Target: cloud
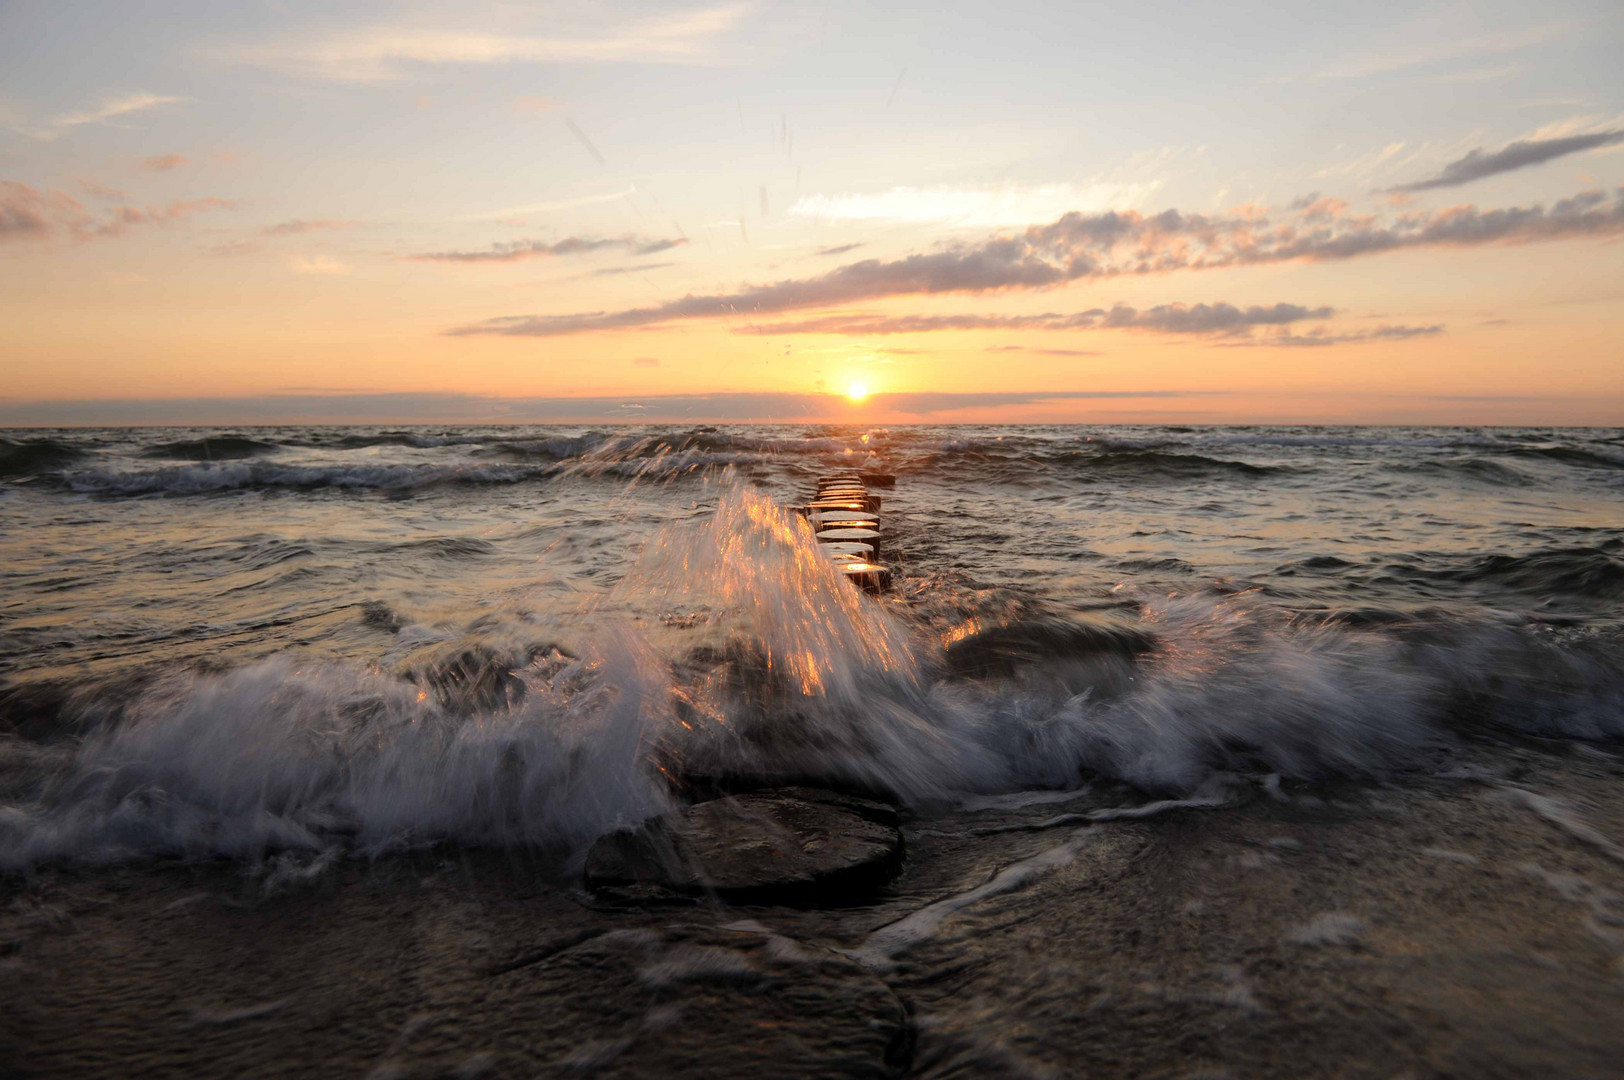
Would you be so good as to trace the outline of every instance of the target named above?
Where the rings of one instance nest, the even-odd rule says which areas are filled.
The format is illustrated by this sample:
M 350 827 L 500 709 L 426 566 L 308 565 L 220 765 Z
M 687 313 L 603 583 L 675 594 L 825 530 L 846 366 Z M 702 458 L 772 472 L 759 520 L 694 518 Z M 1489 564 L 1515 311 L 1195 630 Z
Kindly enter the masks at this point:
M 234 257 L 250 254 L 260 250 L 260 245 L 249 241 L 237 240 L 235 241 L 227 241 L 212 245 L 204 249 L 206 254 L 219 257 Z
M 1569 27 L 1559 23 L 1465 37 L 1449 34 L 1428 34 L 1431 39 L 1387 45 L 1377 50 L 1317 66 L 1313 74 L 1322 79 L 1354 79 L 1388 74 L 1410 68 L 1450 63 L 1478 57 L 1511 53 L 1541 44 L 1564 32 Z
M 567 200 L 523 205 L 469 216 L 461 220 L 472 221 L 499 220 L 528 214 L 553 212 L 558 210 L 614 201 L 636 194 L 637 190 L 635 185 L 629 185 L 625 190 L 585 196 Z
M 995 228 L 1050 220 L 1071 209 L 1089 212 L 1138 207 L 1162 185 L 1160 181 L 1141 183 L 1056 184 L 1037 186 L 895 188 L 877 193 L 815 194 L 801 197 L 788 210 L 794 215 L 832 221 L 869 221 L 948 224 L 963 227 Z
M 1298 335 L 1288 329 L 1284 332 L 1220 343 L 1229 346 L 1304 347 L 1311 348 L 1337 346 L 1342 344 L 1403 340 L 1419 337 L 1435 336 L 1444 332 L 1445 328 L 1442 324 L 1423 326 L 1382 325 L 1371 330 L 1334 333 L 1321 329 Z
M 107 217 L 98 221 L 76 198 L 56 190 L 40 191 L 20 182 L 0 180 L 0 240 L 48 240 L 62 230 L 77 242 L 120 236 L 137 227 L 175 222 L 197 213 L 233 207 L 237 203 L 213 197 L 177 201 L 166 205 L 139 207 L 125 204 L 112 209 Z
M 853 242 L 814 250 L 813 255 L 823 257 L 845 254 L 866 246 L 865 242 Z
M 729 4 L 634 20 L 622 12 L 604 11 L 596 26 L 580 26 L 557 32 L 559 12 L 550 13 L 549 35 L 477 31 L 460 27 L 420 28 L 393 23 L 344 31 L 319 38 L 292 39 L 213 49 L 217 59 L 276 69 L 292 75 L 351 82 L 372 82 L 402 78 L 423 67 L 458 65 L 625 63 L 704 64 L 716 60 L 715 39 L 737 26 L 749 10 L 745 4 Z
M 893 295 L 972 292 L 1059 284 L 1068 279 L 1066 272 L 1014 239 L 1001 239 L 973 248 L 961 248 L 889 262 L 872 260 L 846 265 L 821 276 L 752 287 L 735 294 L 690 296 L 653 307 L 613 312 L 555 316 L 523 316 L 502 318 L 450 331 L 452 335 L 493 334 L 524 336 L 550 336 L 598 330 L 635 328 L 684 319 L 744 314 L 760 314 L 825 307 Z
M 514 111 L 523 114 L 543 114 L 553 111 L 556 107 L 555 103 L 549 99 L 543 97 L 531 95 L 525 95 L 515 99 L 513 103 Z
M 606 312 L 501 317 L 448 330 L 454 335 L 552 336 L 653 326 L 681 320 L 749 317 L 838 307 L 887 297 L 1043 289 L 1081 280 L 1295 261 L 1334 261 L 1417 248 L 1481 246 L 1624 234 L 1624 188 L 1610 197 L 1602 191 L 1583 192 L 1546 208 L 1542 205 L 1485 210 L 1469 205 L 1389 217 L 1324 213 L 1277 220 L 1266 214 L 1220 215 L 1185 214 L 1175 209 L 1148 216 L 1135 211 L 1070 212 L 1049 224 L 894 260 L 871 259 L 847 264 L 819 275 L 749 286 L 732 293 L 688 296 L 651 306 Z
M 639 273 L 672 267 L 680 264 L 672 262 L 657 262 L 653 263 L 635 263 L 629 265 L 603 268 L 592 271 L 585 276 L 592 277 L 599 277 L 618 276 L 633 273 Z
M 1099 323 L 1102 327 L 1116 329 L 1125 328 L 1175 334 L 1236 334 L 1257 326 L 1280 326 L 1304 320 L 1329 318 L 1335 313 L 1331 307 L 1306 308 L 1300 305 L 1279 303 L 1267 308 L 1258 306 L 1242 309 L 1228 303 L 1206 304 L 1193 305 L 1177 304 L 1161 305 L 1142 311 L 1123 305 L 1114 306 Z
M 352 270 L 347 264 L 328 256 L 320 254 L 304 255 L 290 258 L 288 265 L 293 272 L 304 275 L 319 276 L 339 276 L 349 274 Z
M 790 322 L 751 324 L 735 327 L 733 333 L 763 336 L 794 334 L 836 334 L 850 336 L 879 336 L 947 331 L 1036 329 L 1041 330 L 1091 329 L 1105 310 L 1094 310 L 1068 315 L 1049 313 L 1029 315 L 994 315 L 972 314 L 948 315 L 908 315 L 834 314 Z
M 122 235 L 133 228 L 147 225 L 171 223 L 201 212 L 233 208 L 240 204 L 235 201 L 212 197 L 177 201 L 166 205 L 141 207 L 119 206 L 104 223 L 93 227 L 80 227 L 75 229 L 76 238 L 113 237 Z
M 983 351 L 992 352 L 1013 352 L 1018 351 L 1041 355 L 1073 357 L 1094 357 L 1107 354 L 1096 350 L 1062 349 L 1030 347 L 1021 345 L 1003 345 L 989 347 Z
M 1168 334 L 1199 335 L 1238 335 L 1260 326 L 1280 326 L 1299 321 L 1329 319 L 1335 310 L 1327 306 L 1312 308 L 1288 303 L 1244 308 L 1222 302 L 1214 304 L 1164 304 L 1142 311 L 1120 304 L 1108 310 L 1100 308 L 1069 314 L 889 316 L 885 315 L 835 314 L 794 322 L 750 325 L 736 328 L 733 332 L 760 336 L 813 333 L 872 336 L 954 330 L 1027 330 L 1132 329 Z
M 56 140 L 70 129 L 78 126 L 110 124 L 115 119 L 159 106 L 191 100 L 183 97 L 160 95 L 144 92 L 138 92 L 108 99 L 94 109 L 65 114 L 54 118 L 41 127 L 32 129 L 27 132 L 39 141 L 48 142 Z
M 65 215 L 83 216 L 83 207 L 70 196 L 57 192 L 42 192 L 24 183 L 13 181 L 0 181 L 0 242 L 46 240 L 51 236 L 55 222 Z
M 272 236 L 300 235 L 316 231 L 348 229 L 354 225 L 352 221 L 323 219 L 313 220 L 293 219 L 268 226 L 260 230 L 261 235 Z
M 660 239 L 627 235 L 613 238 L 569 237 L 554 242 L 532 239 L 493 244 L 488 251 L 453 251 L 417 254 L 406 257 L 412 260 L 467 263 L 513 262 L 535 258 L 552 257 L 589 253 L 607 249 L 624 250 L 638 256 L 656 254 L 686 245 L 688 241 L 684 238 Z
M 132 197 L 129 193 L 96 182 L 82 180 L 78 182 L 87 195 L 106 201 L 117 202 L 128 202 Z
M 1624 142 L 1624 130 L 1613 130 L 1566 137 L 1516 141 L 1493 153 L 1486 153 L 1480 148 L 1473 150 L 1461 158 L 1446 165 L 1439 175 L 1428 179 L 1398 186 L 1389 190 L 1404 193 L 1458 186 L 1491 176 L 1539 164 L 1567 155 Z
M 144 157 L 139 164 L 144 170 L 160 172 L 168 171 L 187 164 L 189 160 L 185 155 L 176 153 Z

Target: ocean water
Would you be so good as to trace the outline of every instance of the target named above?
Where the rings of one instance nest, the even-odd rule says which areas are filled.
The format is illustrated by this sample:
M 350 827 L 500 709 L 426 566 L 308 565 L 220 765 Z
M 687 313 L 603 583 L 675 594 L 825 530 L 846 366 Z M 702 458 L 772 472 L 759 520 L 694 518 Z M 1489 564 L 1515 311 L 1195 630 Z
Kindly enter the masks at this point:
M 696 782 L 731 776 L 808 779 L 880 790 L 915 807 L 1013 805 L 1096 782 L 1122 785 L 1149 800 L 1199 798 L 1227 778 L 1384 779 L 1449 768 L 1458 748 L 1480 735 L 1599 740 L 1624 736 L 1624 430 L 1228 427 L 545 427 L 31 430 L 0 433 L 0 871 L 58 862 L 293 853 L 318 861 L 442 843 L 529 847 L 569 868 L 597 835 L 682 802 Z M 817 474 L 855 466 L 896 475 L 881 512 L 895 588 L 871 599 L 836 579 L 787 507 L 805 496 Z

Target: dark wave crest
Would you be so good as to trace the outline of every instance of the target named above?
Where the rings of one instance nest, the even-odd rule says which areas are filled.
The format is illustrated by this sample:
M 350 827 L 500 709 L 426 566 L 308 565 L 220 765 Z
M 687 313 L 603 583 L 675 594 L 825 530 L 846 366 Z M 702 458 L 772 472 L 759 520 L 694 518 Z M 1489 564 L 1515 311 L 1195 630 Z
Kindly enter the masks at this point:
M 84 459 L 88 455 L 84 450 L 69 443 L 47 438 L 20 440 L 0 439 L 0 476 L 7 477 L 29 476 L 56 470 Z
M 1230 477 L 1259 479 L 1296 471 L 1284 466 L 1266 466 L 1190 453 L 1175 453 L 1157 450 L 1115 450 L 1097 454 L 1072 452 L 1059 455 L 1052 459 L 1055 463 L 1069 465 L 1096 472 L 1110 473 L 1119 478 L 1123 476 L 1164 480 L 1188 480 Z
M 162 443 L 145 450 L 141 456 L 153 459 L 169 459 L 207 462 L 243 459 L 276 452 L 280 448 L 275 444 L 240 435 L 226 435 Z

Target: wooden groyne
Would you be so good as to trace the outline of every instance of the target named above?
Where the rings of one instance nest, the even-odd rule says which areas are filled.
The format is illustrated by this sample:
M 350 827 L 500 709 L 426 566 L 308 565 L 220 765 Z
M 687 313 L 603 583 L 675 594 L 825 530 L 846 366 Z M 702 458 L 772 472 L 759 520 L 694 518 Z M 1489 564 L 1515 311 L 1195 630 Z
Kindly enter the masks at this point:
M 818 478 L 813 495 L 807 503 L 794 509 L 810 523 L 822 551 L 845 577 L 866 592 L 879 593 L 891 585 L 892 572 L 882 561 L 885 555 L 880 513 L 882 502 L 869 488 L 894 486 L 894 476 L 878 473 L 853 472 L 829 474 Z

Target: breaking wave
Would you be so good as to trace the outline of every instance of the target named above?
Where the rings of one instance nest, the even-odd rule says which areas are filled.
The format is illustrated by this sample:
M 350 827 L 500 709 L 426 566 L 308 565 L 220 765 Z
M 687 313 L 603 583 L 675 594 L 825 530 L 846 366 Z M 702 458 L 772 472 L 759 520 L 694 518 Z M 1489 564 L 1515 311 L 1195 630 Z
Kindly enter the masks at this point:
M 168 467 L 154 470 L 92 470 L 62 474 L 60 484 L 71 491 L 106 496 L 131 496 L 155 494 L 187 495 L 249 489 L 294 489 L 333 488 L 397 490 L 421 488 L 438 484 L 514 484 L 554 474 L 552 469 L 506 465 L 409 465 L 301 466 L 238 462 Z
M 583 616 L 576 645 L 558 645 L 561 628 L 516 616 L 455 637 L 429 628 L 398 628 L 399 649 L 419 648 L 382 667 L 266 660 L 220 674 L 174 673 L 147 685 L 80 741 L 0 739 L 0 866 L 16 871 L 55 859 L 119 860 L 154 855 L 260 857 L 271 851 L 375 853 L 439 842 L 534 848 L 567 865 L 600 833 L 662 811 L 697 781 L 807 779 L 884 791 L 916 807 L 1106 779 L 1155 795 L 1186 795 L 1230 775 L 1316 780 L 1382 777 L 1443 764 L 1462 740 L 1495 731 L 1597 739 L 1624 738 L 1624 664 L 1615 645 L 1561 644 L 1510 626 L 1468 621 L 1414 624 L 1393 633 L 1286 614 L 1256 593 L 1138 596 L 1138 617 L 1114 623 L 961 593 L 945 598 L 903 591 L 897 603 L 873 603 L 845 584 L 816 552 L 806 526 L 751 490 L 732 489 L 709 521 L 662 530 L 602 607 Z M 703 616 L 700 642 L 662 653 L 654 638 L 608 620 L 625 597 Z
M 84 449 L 69 443 L 48 438 L 17 440 L 0 438 L 0 477 L 23 477 L 51 471 L 84 459 L 88 455 Z

